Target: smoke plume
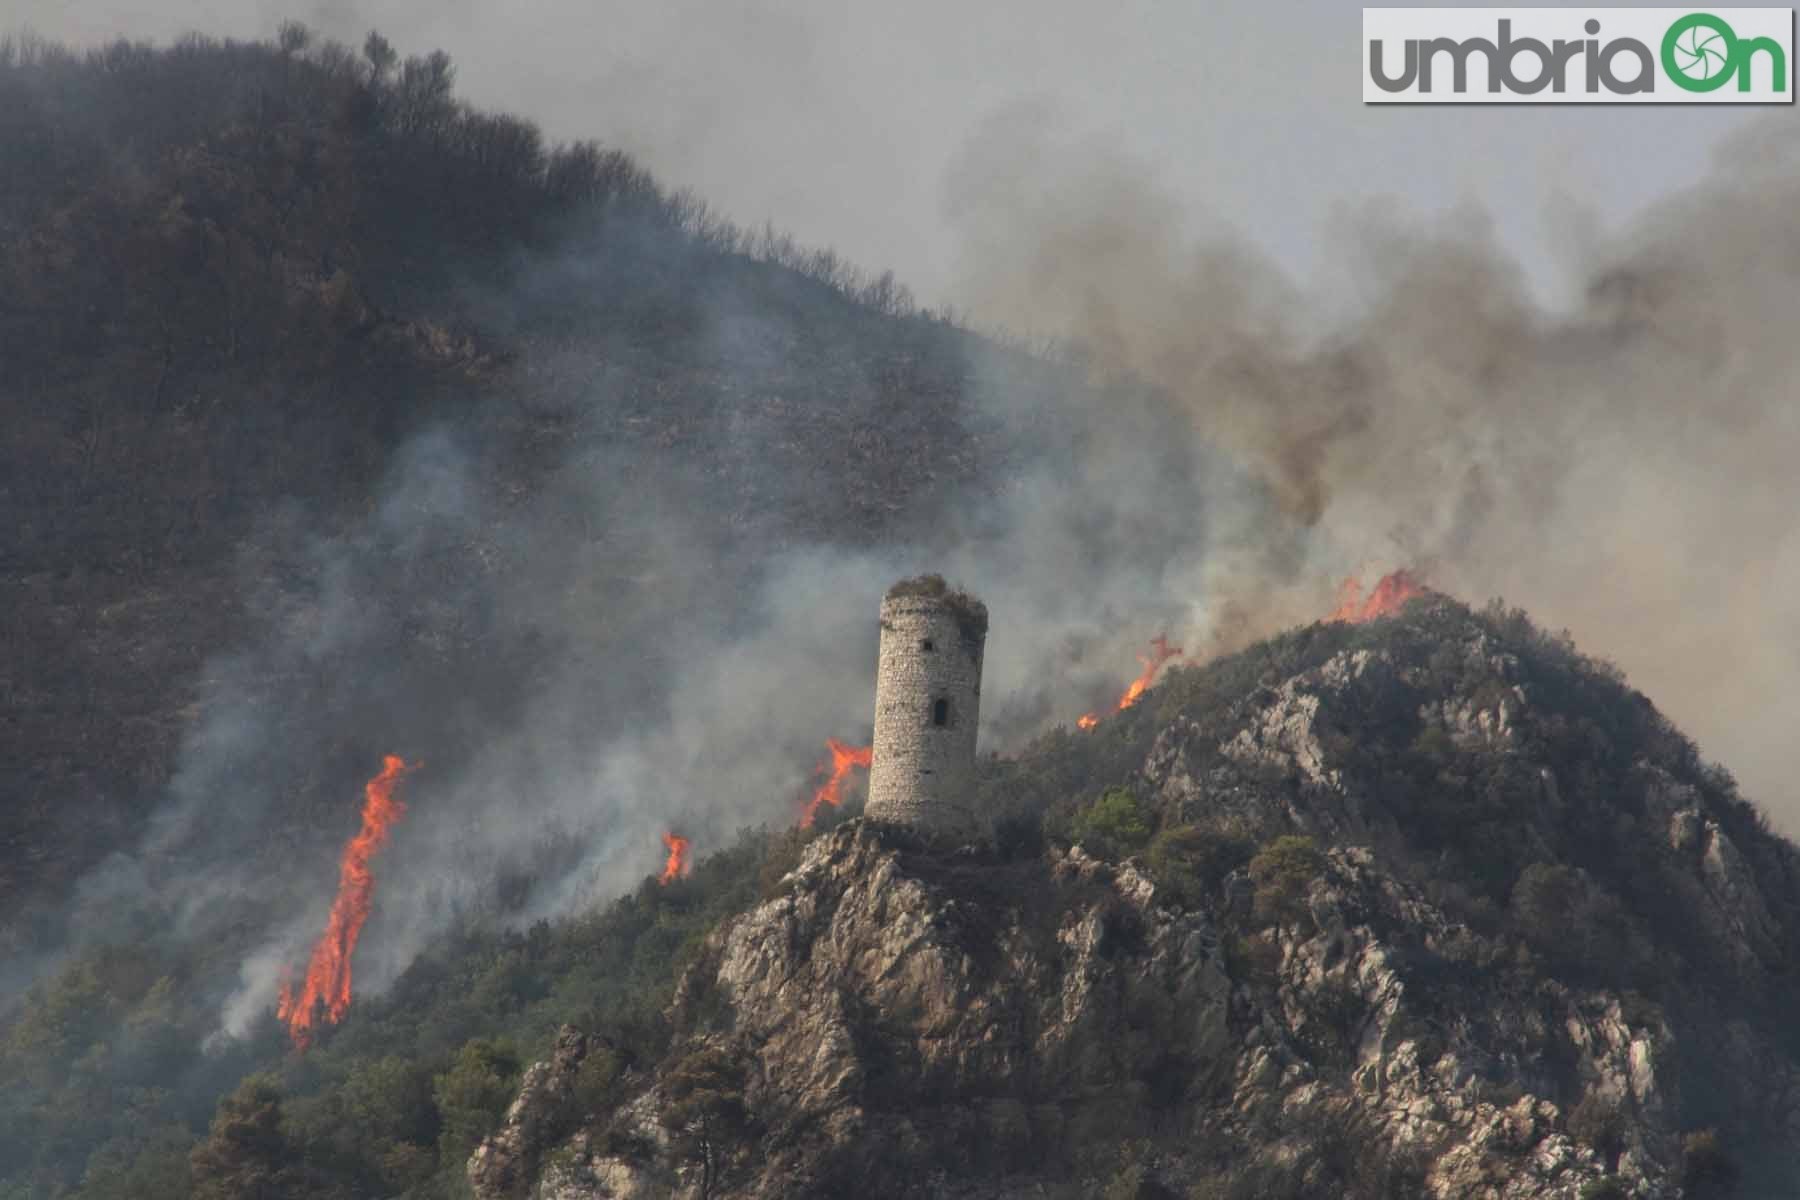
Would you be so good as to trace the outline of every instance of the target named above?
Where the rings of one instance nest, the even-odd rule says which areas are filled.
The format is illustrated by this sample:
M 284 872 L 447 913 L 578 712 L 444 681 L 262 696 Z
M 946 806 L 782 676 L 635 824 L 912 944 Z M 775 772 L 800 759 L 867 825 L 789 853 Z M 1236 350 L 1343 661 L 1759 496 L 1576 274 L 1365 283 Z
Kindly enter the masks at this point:
M 1521 269 L 1494 246 L 1479 212 L 1420 228 L 1365 211 L 1344 222 L 1340 275 L 1356 286 L 1352 304 L 1328 306 L 1233 242 L 1191 236 L 1153 168 L 1017 112 L 987 123 L 949 177 L 949 210 L 961 232 L 962 292 L 971 309 L 1005 326 L 1058 338 L 1078 348 L 1095 379 L 1130 376 L 1151 386 L 1154 411 L 1115 408 L 1097 392 L 1088 432 L 1132 443 L 1110 464 L 1085 454 L 1060 502 L 1072 508 L 1132 489 L 1131 514 L 1152 526 L 1191 518 L 1196 533 L 1187 546 L 1140 544 L 1137 612 L 1186 603 L 1185 638 L 1233 641 L 1321 613 L 1319 588 L 1343 574 L 1412 564 L 1432 585 L 1476 603 L 1500 596 L 1617 664 L 1789 831 L 1800 823 L 1783 731 L 1791 715 L 1800 639 L 1789 613 L 1800 557 L 1792 514 L 1800 503 L 1791 311 L 1799 282 L 1800 142 L 1788 122 L 1756 125 L 1724 148 L 1709 174 L 1619 235 L 1570 237 L 1564 254 L 1585 285 L 1568 309 L 1550 311 L 1534 300 Z M 1171 434 L 1227 458 L 1252 484 L 1159 471 Z M 1003 379 L 989 389 L 1004 406 L 1021 404 Z
M 377 992 L 453 921 L 506 892 L 503 919 L 520 923 L 580 910 L 659 872 L 673 828 L 702 856 L 745 826 L 799 819 L 824 739 L 865 744 L 871 719 L 878 597 L 896 576 L 937 569 L 982 596 L 994 614 L 983 692 L 983 749 L 1005 751 L 1035 732 L 1115 704 L 1151 638 L 1165 636 L 1194 662 L 1331 611 L 1344 575 L 1410 565 L 1430 584 L 1475 602 L 1500 595 L 1614 660 L 1785 824 L 1800 818 L 1783 782 L 1783 727 L 1800 638 L 1785 612 L 1800 564 L 1792 528 L 1800 418 L 1788 398 L 1800 190 L 1792 138 L 1765 128 L 1732 150 L 1715 175 L 1617 239 L 1578 247 L 1589 286 L 1569 311 L 1544 310 L 1474 219 L 1415 229 L 1368 216 L 1352 224 L 1342 253 L 1356 302 L 1337 319 L 1242 245 L 1192 237 L 1152 168 L 1014 114 L 986 125 L 953 165 L 946 192 L 969 308 L 985 321 L 1058 339 L 1052 360 L 968 339 L 966 412 L 944 435 L 1003 446 L 982 480 L 912 495 L 879 541 L 783 521 L 813 485 L 779 468 L 781 432 L 734 414 L 714 441 L 654 456 L 619 451 L 605 422 L 628 379 L 600 369 L 561 410 L 507 403 L 413 438 L 364 519 L 317 534 L 305 513 L 277 514 L 245 550 L 240 572 L 262 618 L 258 636 L 218 657 L 167 804 L 141 849 L 94 872 L 77 923 L 105 929 L 124 902 L 165 913 L 182 933 L 256 929 L 239 976 L 219 997 L 223 1028 L 239 1033 L 274 1008 L 281 969 L 301 962 L 329 907 L 336 851 L 354 829 L 359 786 L 387 753 L 422 759 L 362 942 L 356 980 Z M 804 330 L 724 293 L 707 306 L 706 362 L 730 387 L 778 377 Z M 554 428 L 540 482 L 522 494 L 494 450 L 496 428 L 519 420 Z M 552 255 L 518 283 L 541 306 L 585 275 Z M 847 407 L 877 392 L 854 363 L 843 370 Z M 263 865 L 272 837 L 288 874 L 272 881 Z

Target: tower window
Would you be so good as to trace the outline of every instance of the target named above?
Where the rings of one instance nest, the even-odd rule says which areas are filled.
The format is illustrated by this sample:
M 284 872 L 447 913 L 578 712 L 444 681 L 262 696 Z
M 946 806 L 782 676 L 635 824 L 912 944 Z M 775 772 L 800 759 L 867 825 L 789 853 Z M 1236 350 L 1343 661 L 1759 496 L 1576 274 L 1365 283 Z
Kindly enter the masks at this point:
M 934 701 L 932 720 L 934 727 L 946 727 L 948 723 L 948 699 L 941 698 Z
M 928 638 L 921 641 L 920 646 L 921 651 L 930 652 L 934 650 L 934 644 L 933 640 Z

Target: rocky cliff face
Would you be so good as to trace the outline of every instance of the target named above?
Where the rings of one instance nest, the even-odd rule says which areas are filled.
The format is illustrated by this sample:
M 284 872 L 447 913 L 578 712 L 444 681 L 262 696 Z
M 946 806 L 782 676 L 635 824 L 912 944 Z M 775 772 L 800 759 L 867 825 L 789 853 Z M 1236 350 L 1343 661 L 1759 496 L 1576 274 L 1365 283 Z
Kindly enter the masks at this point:
M 567 1030 L 552 1060 L 533 1068 L 505 1126 L 470 1163 L 479 1197 L 1069 1196 L 1699 1197 L 1786 1176 L 1800 1133 L 1800 1074 L 1769 1006 L 1792 935 L 1785 922 L 1792 850 L 1754 829 L 1676 739 L 1573 764 L 1559 750 L 1565 714 L 1567 681 L 1458 608 L 1415 640 L 1322 649 L 1232 702 L 1161 723 L 1132 781 L 1167 832 L 1145 855 L 1110 863 L 1057 841 L 999 852 L 925 846 L 904 832 L 856 821 L 814 841 L 774 894 L 714 933 L 673 997 L 674 1049 L 571 1124 L 546 1120 L 575 1089 L 586 1039 Z M 1441 807 L 1461 803 L 1450 790 L 1502 788 L 1511 807 L 1495 888 L 1455 870 L 1470 849 L 1454 829 L 1430 839 L 1413 790 L 1370 769 L 1388 740 L 1439 768 L 1423 791 Z M 1611 835 L 1643 886 L 1669 893 L 1682 919 L 1635 910 L 1635 894 L 1563 843 L 1585 836 L 1602 801 Z M 1263 851 L 1217 878 L 1190 865 L 1237 843 Z M 1479 831 L 1489 817 L 1479 805 L 1450 815 Z M 1603 723 L 1621 752 L 1633 749 L 1625 727 Z

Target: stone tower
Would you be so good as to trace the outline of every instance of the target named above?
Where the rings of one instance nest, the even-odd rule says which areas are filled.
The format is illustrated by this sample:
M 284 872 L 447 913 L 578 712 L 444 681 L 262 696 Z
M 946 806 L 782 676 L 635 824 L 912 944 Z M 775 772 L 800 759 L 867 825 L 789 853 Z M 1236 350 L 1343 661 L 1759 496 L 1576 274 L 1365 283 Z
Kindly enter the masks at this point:
M 895 583 L 882 602 L 873 748 L 866 815 L 872 819 L 960 835 L 979 831 L 973 801 L 975 749 L 987 614 L 980 600 L 950 588 L 940 576 L 928 575 Z

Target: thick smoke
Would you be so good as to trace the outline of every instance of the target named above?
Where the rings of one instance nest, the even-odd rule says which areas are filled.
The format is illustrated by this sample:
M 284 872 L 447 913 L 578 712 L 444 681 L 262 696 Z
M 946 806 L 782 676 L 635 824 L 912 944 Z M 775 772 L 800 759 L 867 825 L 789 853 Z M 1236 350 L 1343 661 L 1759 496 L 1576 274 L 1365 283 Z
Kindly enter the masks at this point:
M 1202 555 L 1150 556 L 1172 587 L 1143 588 L 1141 608 L 1190 602 L 1189 637 L 1262 633 L 1317 611 L 1318 588 L 1335 574 L 1413 564 L 1436 586 L 1476 603 L 1499 596 L 1617 663 L 1789 830 L 1799 824 L 1787 739 L 1800 639 L 1789 613 L 1800 557 L 1792 515 L 1800 501 L 1791 309 L 1800 283 L 1800 144 L 1789 122 L 1756 126 L 1727 146 L 1706 178 L 1611 239 L 1570 237 L 1566 254 L 1586 288 L 1566 312 L 1535 304 L 1521 271 L 1492 245 L 1478 213 L 1422 228 L 1367 213 L 1346 225 L 1342 276 L 1357 286 L 1350 318 L 1327 321 L 1296 287 L 1239 246 L 1191 237 L 1152 168 L 1015 114 L 988 124 L 950 176 L 950 212 L 960 227 L 965 301 L 993 321 L 1078 343 L 1098 375 L 1130 373 L 1161 393 L 1163 423 L 1228 456 L 1264 486 L 1269 506 L 1248 511 Z M 1231 634 L 1217 624 L 1231 602 L 1258 617 Z M 1177 489 L 1145 500 L 1155 512 L 1191 501 Z M 1082 492 L 1120 475 L 1077 473 Z M 1099 411 L 1094 424 L 1144 419 Z
M 219 665 L 220 694 L 192 735 L 171 802 L 143 857 L 183 864 L 153 887 L 190 934 L 248 902 L 269 929 L 224 1005 L 224 1028 L 241 1033 L 270 1007 L 282 971 L 301 961 L 329 903 L 337 843 L 311 837 L 290 877 L 272 884 L 254 849 L 307 796 L 318 828 L 351 828 L 360 781 L 388 751 L 427 760 L 401 787 L 410 810 L 376 865 L 380 885 L 358 959 L 358 991 L 380 990 L 439 932 L 513 881 L 505 919 L 521 924 L 582 909 L 629 889 L 661 865 L 661 831 L 677 829 L 703 854 L 749 824 L 791 825 L 798 816 L 828 735 L 866 743 L 872 713 L 877 604 L 888 583 L 903 573 L 940 568 L 980 590 L 998 615 L 989 645 L 984 745 L 997 750 L 1117 697 L 1148 638 L 1190 618 L 1220 572 L 1265 575 L 1283 569 L 1248 538 L 1265 489 L 1191 435 L 1157 398 L 1136 385 L 1091 392 L 1074 371 L 998 350 L 973 349 L 979 407 L 1017 449 L 1017 463 L 996 486 L 923 501 L 910 538 L 879 545 L 790 544 L 722 504 L 711 461 L 644 463 L 576 433 L 535 495 L 508 505 L 478 438 L 468 431 L 433 429 L 401 453 L 370 516 L 347 535 L 319 540 L 295 528 L 271 530 L 243 566 L 267 616 L 263 639 Z M 744 371 L 763 370 L 769 317 L 714 304 L 712 349 Z M 754 463 L 766 449 L 753 423 L 734 423 L 732 436 L 749 442 L 708 452 Z M 291 557 L 304 566 L 272 580 L 270 561 Z M 109 864 L 108 877 L 138 879 L 142 868 Z M 199 887 L 187 875 L 196 858 L 210 864 Z M 783 504 L 781 481 L 758 481 Z M 265 682 L 316 676 L 308 687 Z
M 885 544 L 790 538 L 738 507 L 718 472 L 770 459 L 767 428 L 735 418 L 700 452 L 649 457 L 619 451 L 604 427 L 619 380 L 598 371 L 580 405 L 555 414 L 542 485 L 521 496 L 493 452 L 492 411 L 417 435 L 398 457 L 367 516 L 343 533 L 315 535 L 304 512 L 278 515 L 244 553 L 242 576 L 262 615 L 261 635 L 216 661 L 168 803 L 139 853 L 108 863 L 88 880 L 77 923 L 101 929 L 124 907 L 164 911 L 181 932 L 260 929 L 221 1008 L 223 1028 L 241 1032 L 272 1007 L 280 969 L 300 963 L 329 906 L 337 851 L 354 826 L 360 784 L 389 752 L 426 761 L 402 786 L 410 811 L 376 865 L 379 885 L 358 961 L 359 993 L 389 984 L 435 934 L 509 890 L 504 919 L 522 923 L 575 911 L 633 887 L 661 864 L 663 829 L 686 833 L 702 855 L 745 825 L 794 821 L 827 736 L 863 741 L 871 720 L 877 601 L 898 574 L 938 568 L 983 596 L 992 611 L 982 747 L 997 751 L 1117 698 L 1150 637 L 1164 633 L 1198 659 L 1327 612 L 1342 576 L 1406 565 L 1471 602 L 1501 595 L 1613 659 L 1784 822 L 1797 815 L 1781 784 L 1781 728 L 1797 642 L 1784 605 L 1796 568 L 1789 320 L 1800 239 L 1787 228 L 1799 192 L 1792 142 L 1768 132 L 1736 148 L 1716 176 L 1611 243 L 1578 246 L 1591 285 L 1572 311 L 1545 312 L 1475 220 L 1422 229 L 1363 220 L 1344 258 L 1359 291 L 1349 320 L 1326 321 L 1302 290 L 1241 246 L 1195 240 L 1144 165 L 1015 116 L 988 124 L 954 165 L 946 209 L 961 238 L 964 298 L 982 320 L 1064 339 L 1058 362 L 970 343 L 970 425 L 1006 446 L 1005 468 L 978 488 L 927 497 Z M 782 319 L 723 294 L 708 307 L 707 359 L 726 375 L 781 369 Z M 583 275 L 574 257 L 535 268 L 519 287 L 537 302 Z M 798 484 L 766 477 L 758 493 L 784 504 Z M 267 878 L 271 836 L 289 873 Z
M 524 510 L 500 514 L 476 499 L 479 458 L 442 433 L 421 438 L 402 459 L 374 523 L 400 522 L 367 541 L 322 548 L 320 617 L 306 626 L 304 655 L 322 639 L 352 641 L 347 685 L 382 695 L 387 713 L 354 704 L 371 740 L 427 760 L 401 787 L 410 810 L 375 867 L 380 881 L 359 964 L 359 992 L 379 991 L 456 918 L 489 907 L 502 881 L 512 881 L 504 919 L 519 924 L 585 909 L 628 890 L 661 863 L 663 830 L 682 831 L 701 852 L 722 845 L 746 824 L 792 824 L 826 734 L 865 738 L 874 658 L 873 612 L 887 571 L 857 555 L 801 549 L 754 562 L 721 543 L 700 491 L 671 476 L 653 480 L 623 458 L 577 453 Z M 330 900 L 329 846 L 321 845 L 286 894 L 309 893 L 311 902 L 271 916 L 270 939 L 245 964 L 241 985 L 225 1003 L 225 1027 L 240 1033 L 267 1009 L 282 971 L 301 960 Z M 397 609 L 434 624 L 431 637 L 492 639 L 501 657 L 526 651 L 532 661 L 495 670 L 495 685 L 517 690 L 499 701 L 479 697 L 485 681 L 459 667 L 438 689 L 417 690 L 430 668 L 381 662 L 378 647 L 395 640 L 385 621 L 364 617 Z M 489 562 L 486 574 L 446 578 L 428 606 L 397 599 L 389 577 L 396 550 L 421 540 L 459 564 Z M 210 777 L 232 772 L 238 752 L 266 771 L 267 750 L 202 730 L 195 738 L 189 767 Z M 346 763 L 336 819 L 346 825 L 357 798 Z M 268 880 L 247 875 L 218 886 L 266 894 Z M 223 844 L 209 826 L 199 853 L 216 857 Z M 345 735 L 338 720 L 327 720 L 324 737 Z M 297 647 L 278 642 L 277 658 L 295 656 Z

